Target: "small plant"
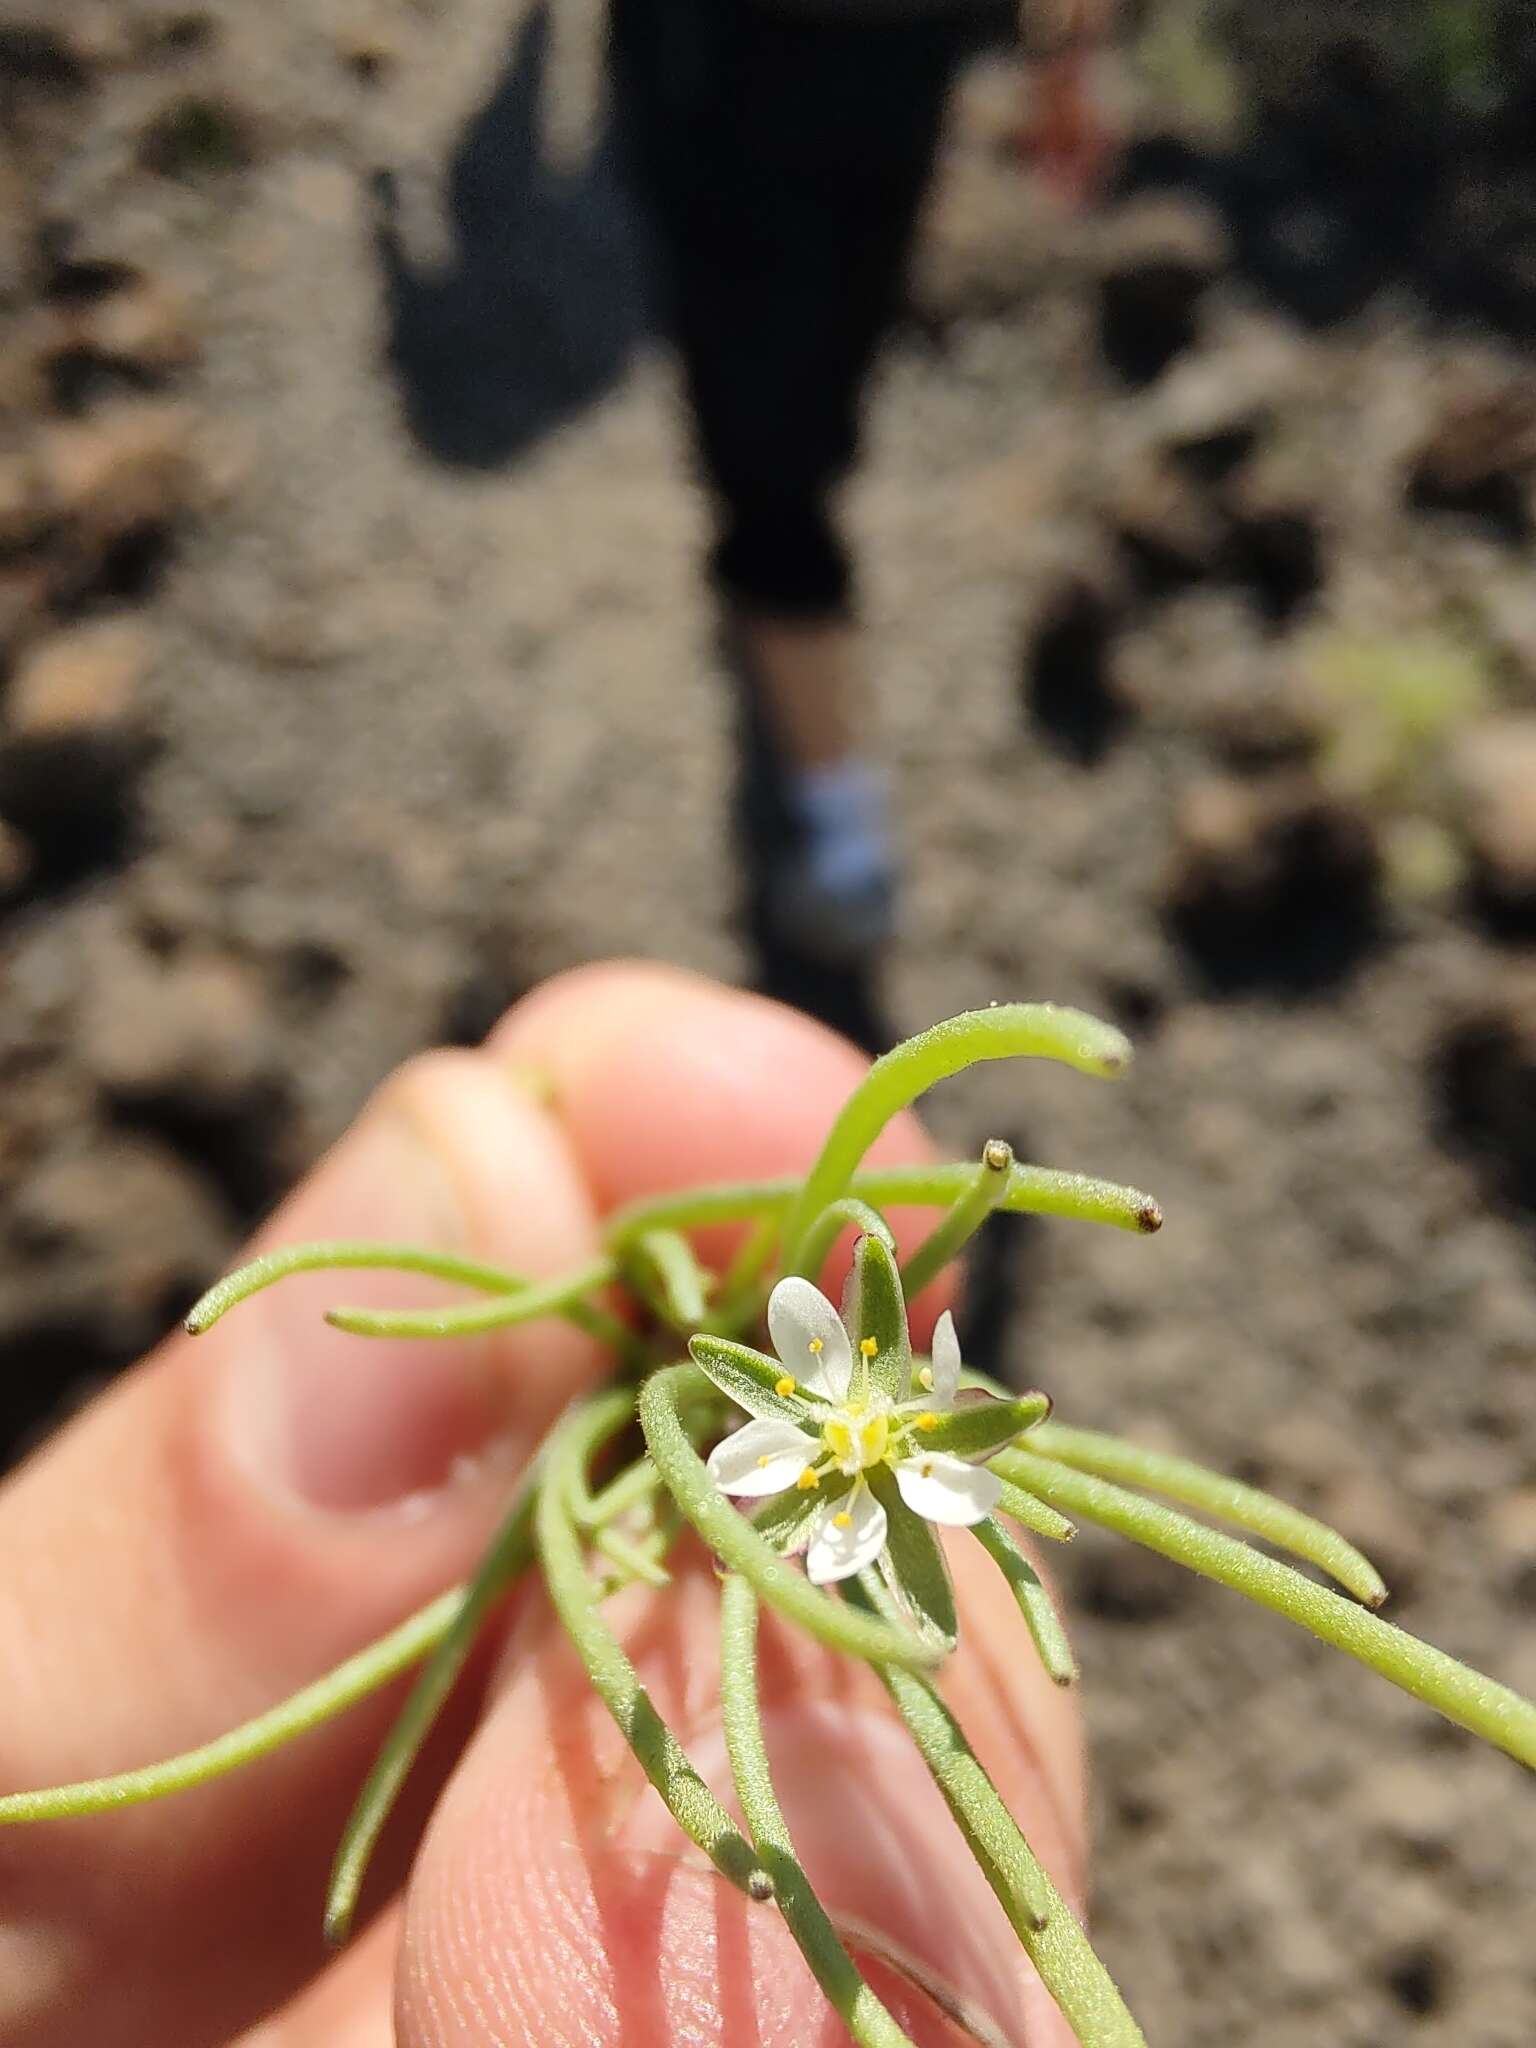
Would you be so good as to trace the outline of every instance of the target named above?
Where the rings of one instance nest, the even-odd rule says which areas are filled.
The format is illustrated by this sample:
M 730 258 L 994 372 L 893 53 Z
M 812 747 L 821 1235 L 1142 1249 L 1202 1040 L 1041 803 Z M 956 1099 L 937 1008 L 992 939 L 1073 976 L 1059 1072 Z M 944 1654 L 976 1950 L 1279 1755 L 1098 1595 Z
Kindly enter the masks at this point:
M 336 1857 L 325 1921 L 332 1941 L 346 1940 L 372 1849 L 410 1769 L 489 1616 L 515 1580 L 537 1574 L 599 1694 L 680 1828 L 746 1896 L 781 1915 L 854 2041 L 870 2048 L 911 2043 L 858 1970 L 798 1861 L 776 1797 L 757 1704 L 757 1634 L 761 1603 L 839 1651 L 873 1664 L 1026 1952 L 1084 2048 L 1132 2048 L 1144 2038 L 1070 1908 L 1060 1899 L 944 1703 L 939 1676 L 959 1625 L 939 1528 L 968 1529 L 1005 1575 L 1033 1650 L 1057 1685 L 1076 1676 L 1064 1628 L 1016 1531 L 1065 1542 L 1080 1519 L 1100 1523 L 1288 1617 L 1530 1767 L 1536 1765 L 1536 1706 L 1377 1617 L 1386 1589 L 1374 1568 L 1341 1536 L 1273 1498 L 1183 1460 L 1051 1421 L 1046 1394 L 1015 1394 L 964 1368 L 952 1320 L 941 1316 L 927 1358 L 912 1353 L 906 1307 L 997 1208 L 1065 1216 L 1150 1234 L 1162 1223 L 1156 1202 L 1131 1188 L 1022 1164 L 997 1140 L 973 1163 L 872 1170 L 861 1163 L 883 1126 L 934 1083 L 979 1060 L 1037 1055 L 1107 1078 L 1125 1069 L 1130 1049 L 1119 1032 L 1074 1010 L 1013 1004 L 951 1018 L 879 1059 L 843 1109 L 804 1179 L 715 1186 L 638 1203 L 610 1219 L 603 1258 L 547 1284 L 427 1249 L 352 1243 L 303 1245 L 256 1261 L 210 1290 L 187 1320 L 200 1333 L 255 1291 L 302 1269 L 384 1267 L 439 1276 L 483 1297 L 464 1306 L 405 1313 L 334 1309 L 329 1320 L 366 1338 L 447 1336 L 564 1316 L 612 1345 L 612 1376 L 573 1405 L 543 1443 L 476 1575 L 283 1704 L 203 1748 L 139 1771 L 0 1799 L 0 1824 L 79 1815 L 155 1799 L 249 1764 L 419 1665 L 417 1681 L 361 1792 Z M 746 1832 L 719 1805 L 656 1710 L 602 1612 L 611 1592 L 640 1581 L 667 1595 L 669 1555 L 690 1526 L 722 1566 L 720 1683 L 723 1726 Z M 746 1227 L 727 1271 L 704 1270 L 686 1233 L 728 1220 Z M 901 1262 L 883 1210 L 897 1204 L 941 1211 L 932 1233 Z M 858 1233 L 841 1311 L 815 1285 L 837 1238 Z M 1333 1577 L 1336 1593 L 1242 1539 L 1254 1536 Z M 1226 1534 L 1181 1511 L 1188 1507 L 1241 1533 Z M 620 1288 L 633 1316 L 612 1312 Z

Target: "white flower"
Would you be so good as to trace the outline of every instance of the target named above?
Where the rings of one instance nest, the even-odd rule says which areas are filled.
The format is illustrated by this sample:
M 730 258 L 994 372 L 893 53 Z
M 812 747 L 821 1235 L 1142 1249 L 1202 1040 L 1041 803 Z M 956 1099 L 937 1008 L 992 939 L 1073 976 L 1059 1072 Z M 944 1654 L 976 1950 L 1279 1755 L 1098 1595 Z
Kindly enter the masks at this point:
M 720 1442 L 708 1460 L 709 1473 L 723 1493 L 756 1499 L 793 1490 L 827 1492 L 802 1533 L 809 1579 L 819 1584 L 848 1579 L 875 1561 L 887 1545 L 888 1516 L 869 1481 L 882 1467 L 890 1469 L 904 1507 L 933 1524 L 965 1527 L 979 1522 L 996 1506 L 1002 1487 L 993 1473 L 959 1456 L 925 1447 L 924 1437 L 956 1408 L 962 1357 L 950 1314 L 941 1315 L 933 1336 L 932 1363 L 917 1373 L 918 1397 L 897 1403 L 871 1384 L 868 1363 L 876 1348 L 869 1337 L 856 1350 L 834 1305 L 804 1278 L 788 1278 L 775 1286 L 768 1305 L 768 1334 L 786 1374 L 774 1391 L 792 1412 L 760 1416 Z

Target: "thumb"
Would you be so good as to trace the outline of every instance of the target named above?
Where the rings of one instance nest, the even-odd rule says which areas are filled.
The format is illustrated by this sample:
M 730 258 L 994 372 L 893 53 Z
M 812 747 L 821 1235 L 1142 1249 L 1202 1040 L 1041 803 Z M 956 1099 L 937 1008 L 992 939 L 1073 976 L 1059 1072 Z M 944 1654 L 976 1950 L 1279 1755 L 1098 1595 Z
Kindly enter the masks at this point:
M 589 1687 L 573 1652 L 547 1610 L 529 1607 L 508 1646 L 506 1683 L 439 1808 L 410 1887 L 397 2023 L 400 2048 L 621 2048 L 829 2048 L 847 2039 L 775 1910 L 745 1900 L 681 1836 Z M 786 1820 L 810 1879 L 882 1998 L 922 2048 L 990 2038 L 1024 2048 L 1070 2048 L 1073 2037 L 1034 1973 L 874 1674 L 764 1619 L 760 1683 L 765 1735 Z M 1085 1847 L 1082 1759 L 1075 1711 L 1030 1659 L 1006 1670 L 986 1649 L 988 1634 L 1013 1642 L 1019 1621 L 999 1576 L 973 1544 L 952 1549 L 966 1632 L 946 1672 L 946 1696 L 1027 1836 L 1069 1901 L 1081 1901 Z M 718 1704 L 718 1589 L 708 1568 L 695 1560 L 660 1599 L 637 1588 L 606 1609 L 653 1700 L 718 1796 L 734 1808 Z M 944 2002 L 973 2016 L 967 2033 L 918 1984 L 945 1986 Z

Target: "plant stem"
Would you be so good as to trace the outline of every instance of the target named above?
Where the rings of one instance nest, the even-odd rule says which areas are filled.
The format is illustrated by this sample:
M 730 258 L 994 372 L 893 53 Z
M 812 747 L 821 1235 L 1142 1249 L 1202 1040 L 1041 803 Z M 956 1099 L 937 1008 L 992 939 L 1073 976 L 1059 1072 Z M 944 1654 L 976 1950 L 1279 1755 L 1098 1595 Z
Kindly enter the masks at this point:
M 961 1830 L 1039 1974 L 1083 2048 L 1146 2048 L 1145 2038 L 1074 1913 L 1057 1892 L 931 1681 L 919 1675 L 888 1668 L 880 1674 Z
M 1235 1525 L 1320 1567 L 1368 1607 L 1378 1607 L 1387 1598 L 1387 1587 L 1374 1566 L 1338 1532 L 1272 1496 L 1183 1458 L 1148 1450 L 1111 1435 L 1046 1422 L 1031 1432 L 1028 1450 L 1104 1479 L 1143 1487 Z
M 774 1884 L 777 1901 L 790 1931 L 825 1994 L 859 2048 L 915 2048 L 913 2044 L 859 1972 L 800 1865 L 774 1789 L 762 1731 L 757 1678 L 758 1601 L 749 1581 L 732 1572 L 723 1581 L 721 1620 L 721 1699 L 725 1739 L 737 1793 L 755 1849 Z
M 972 1533 L 998 1565 L 1013 1592 L 1047 1675 L 1059 1686 L 1066 1687 L 1076 1682 L 1077 1667 L 1064 1627 L 1046 1589 L 1031 1561 L 1001 1526 L 991 1517 L 974 1526 Z
M 607 1243 L 619 1250 L 647 1227 L 670 1227 L 683 1230 L 756 1218 L 781 1224 L 794 1204 L 804 1182 L 786 1177 L 725 1184 L 644 1199 L 621 1208 L 608 1222 Z M 1162 1225 L 1162 1212 L 1155 1199 L 1145 1192 L 1084 1174 L 1016 1162 L 999 1207 L 1010 1212 L 1040 1214 L 1100 1223 L 1140 1234 L 1154 1234 Z M 864 1169 L 853 1175 L 847 1191 L 875 1208 L 908 1207 L 946 1209 L 961 1197 L 974 1179 L 975 1166 L 965 1161 L 929 1165 Z
M 1077 1533 L 1076 1525 L 1040 1500 L 1004 1479 L 997 1511 L 1039 1535 L 1053 1541 L 1064 1542 L 1073 1540 Z
M 771 1885 L 756 1855 L 705 1784 L 654 1707 L 631 1662 L 599 1614 L 597 1596 L 584 1564 L 579 1536 L 569 1506 L 570 1493 L 595 1451 L 630 1420 L 635 1406 L 632 1391 L 617 1389 L 595 1395 L 571 1411 L 548 1442 L 535 1513 L 535 1541 L 552 1603 L 596 1690 L 650 1780 L 685 1834 L 701 1848 L 726 1878 L 753 1897 L 771 1896 Z
M 685 1337 L 702 1328 L 706 1319 L 706 1278 L 686 1238 L 673 1229 L 654 1228 L 639 1235 L 629 1247 L 624 1271 L 660 1319 Z
M 349 1937 L 362 1884 L 379 1836 L 424 1743 L 461 1674 L 492 1608 L 533 1561 L 533 1512 L 539 1469 L 537 1461 L 523 1478 L 516 1497 L 466 1587 L 451 1622 L 421 1672 L 374 1761 L 345 1826 L 332 1866 L 326 1902 L 325 1936 L 332 1945 L 341 1946 Z
M 155 1764 L 107 1777 L 0 1797 L 0 1825 L 76 1816 L 145 1803 L 210 1781 L 254 1762 L 347 1710 L 426 1656 L 449 1633 L 468 1596 L 462 1586 L 441 1595 L 394 1630 L 270 1710 L 202 1746 Z
M 939 1661 L 942 1651 L 920 1641 L 911 1631 L 870 1615 L 850 1611 L 811 1584 L 793 1563 L 780 1556 L 719 1491 L 684 1431 L 678 1412 L 680 1400 L 704 1381 L 696 1368 L 678 1365 L 653 1373 L 640 1388 L 639 1412 L 649 1451 L 679 1509 L 720 1559 L 750 1579 L 762 1599 L 823 1642 L 863 1660 L 924 1666 Z
M 572 1311 L 584 1308 L 583 1297 L 609 1285 L 617 1275 L 613 1260 L 604 1257 L 555 1280 L 525 1287 L 480 1303 L 438 1309 L 382 1311 L 343 1306 L 327 1310 L 324 1320 L 336 1327 L 358 1335 L 382 1338 L 460 1337 L 510 1327 L 553 1315 L 572 1316 Z
M 1109 1482 L 1014 1448 L 994 1461 L 1000 1474 L 1051 1504 L 1112 1529 L 1206 1577 L 1229 1586 L 1353 1656 L 1407 1692 L 1531 1768 L 1536 1768 L 1536 1704 L 1244 1543 Z
M 509 1294 L 528 1284 L 519 1274 L 455 1255 L 411 1245 L 378 1244 L 346 1240 L 326 1240 L 289 1247 L 259 1257 L 218 1281 L 203 1294 L 185 1319 L 184 1328 L 192 1335 L 202 1334 L 240 1301 L 293 1274 L 314 1270 L 391 1269 L 428 1275 L 492 1294 Z
M 902 1282 L 908 1301 L 914 1299 L 957 1255 L 1007 1194 L 1013 1159 L 1011 1148 L 995 1139 L 985 1147 L 971 1185 L 902 1266 Z
M 800 1248 L 817 1215 L 847 1191 L 857 1166 L 884 1126 L 936 1083 L 980 1061 L 1021 1056 L 1050 1058 L 1102 1077 L 1118 1075 L 1130 1063 L 1130 1045 L 1121 1032 L 1081 1012 L 1047 1004 L 1006 1004 L 949 1018 L 899 1045 L 875 1061 L 834 1122 L 823 1149 L 794 1202 L 785 1224 L 785 1271 L 799 1271 Z
M 874 1207 L 856 1195 L 846 1195 L 829 1205 L 813 1221 L 802 1244 L 796 1270 L 818 1285 L 823 1268 L 835 1242 L 845 1229 L 851 1226 L 884 1242 L 894 1256 L 896 1247 L 894 1237 L 886 1221 Z

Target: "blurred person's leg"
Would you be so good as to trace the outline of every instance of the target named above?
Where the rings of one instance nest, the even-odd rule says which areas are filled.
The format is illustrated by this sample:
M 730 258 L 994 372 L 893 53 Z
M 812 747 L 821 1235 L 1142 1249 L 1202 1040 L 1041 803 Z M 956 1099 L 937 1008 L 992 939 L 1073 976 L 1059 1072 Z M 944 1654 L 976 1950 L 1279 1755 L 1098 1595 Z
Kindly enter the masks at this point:
M 861 10 L 827 0 L 613 0 L 616 73 L 668 274 L 669 307 L 716 519 L 710 570 L 725 611 L 727 652 L 743 690 L 745 787 L 739 813 L 749 860 L 782 937 L 844 959 L 874 950 L 889 932 L 894 868 L 879 777 L 860 744 L 862 679 L 852 563 L 835 519 L 835 493 L 857 454 L 863 385 L 900 306 L 907 258 L 932 165 L 949 83 L 977 28 L 962 0 L 930 12 Z

